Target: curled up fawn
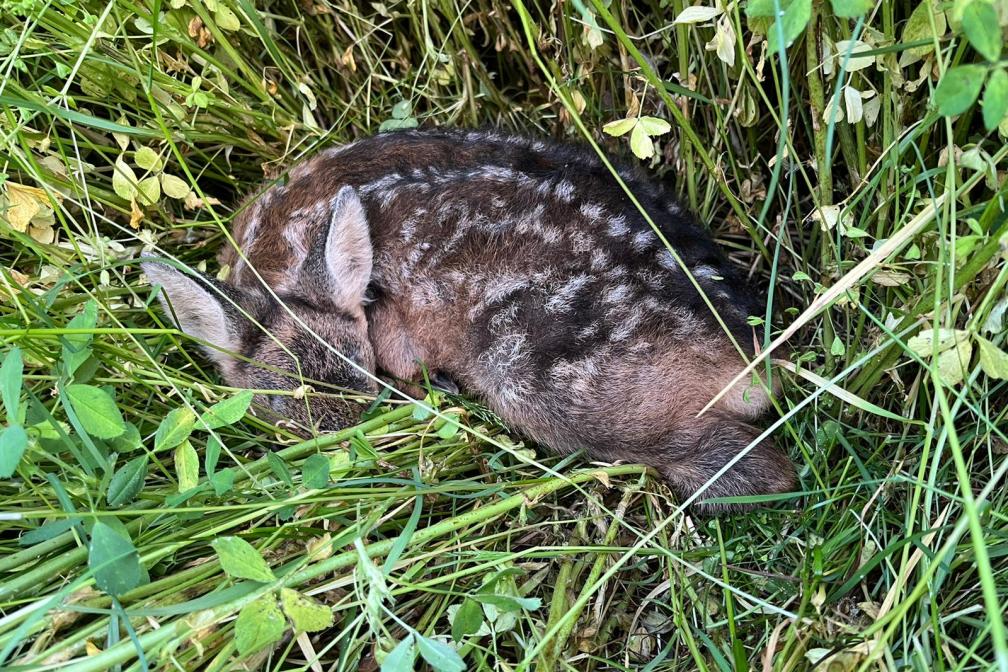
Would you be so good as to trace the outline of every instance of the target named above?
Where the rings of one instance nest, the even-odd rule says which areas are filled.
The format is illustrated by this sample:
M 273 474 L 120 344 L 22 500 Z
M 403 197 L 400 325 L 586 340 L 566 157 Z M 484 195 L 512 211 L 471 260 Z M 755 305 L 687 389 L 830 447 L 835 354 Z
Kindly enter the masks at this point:
M 213 346 L 205 350 L 230 385 L 262 389 L 294 389 L 300 376 L 365 392 L 377 390 L 372 378 L 340 358 L 304 328 L 310 329 L 366 372 L 380 371 L 404 380 L 418 380 L 422 366 L 476 397 L 522 434 L 560 452 L 584 449 L 592 459 L 643 463 L 658 469 L 679 497 L 690 497 L 761 433 L 751 423 L 769 409 L 768 389 L 758 381 L 735 384 L 706 414 L 696 414 L 739 373 L 756 347 L 747 319 L 759 306 L 710 237 L 662 189 L 629 167 L 618 170 L 720 315 L 718 321 L 696 287 L 592 150 L 492 132 L 417 131 L 384 135 L 330 149 L 292 169 L 285 185 L 274 185 L 250 201 L 234 221 L 233 235 L 241 254 L 229 245 L 220 256 L 232 271 L 226 284 L 147 261 L 143 267 L 151 282 L 162 286 L 181 329 Z M 703 492 L 701 498 L 783 492 L 794 485 L 794 469 L 784 453 L 765 438 Z M 328 430 L 353 424 L 362 409 L 339 398 L 272 395 L 259 400 L 287 419 Z

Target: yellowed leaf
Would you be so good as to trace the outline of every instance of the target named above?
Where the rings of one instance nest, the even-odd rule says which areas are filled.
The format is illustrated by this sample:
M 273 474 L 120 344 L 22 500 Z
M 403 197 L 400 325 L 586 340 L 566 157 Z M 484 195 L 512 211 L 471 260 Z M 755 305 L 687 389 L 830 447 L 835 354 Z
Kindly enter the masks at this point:
M 130 226 L 135 230 L 139 229 L 139 223 L 143 220 L 144 214 L 137 204 L 135 200 L 131 200 L 131 207 Z
M 55 240 L 55 229 L 50 225 L 40 225 L 30 224 L 28 231 L 29 236 L 40 243 L 47 244 L 52 244 Z
M 4 215 L 11 227 L 17 231 L 23 233 L 27 231 L 29 223 L 44 207 L 50 207 L 50 203 L 45 191 L 39 188 L 27 186 L 9 180 L 6 184 L 8 205 Z

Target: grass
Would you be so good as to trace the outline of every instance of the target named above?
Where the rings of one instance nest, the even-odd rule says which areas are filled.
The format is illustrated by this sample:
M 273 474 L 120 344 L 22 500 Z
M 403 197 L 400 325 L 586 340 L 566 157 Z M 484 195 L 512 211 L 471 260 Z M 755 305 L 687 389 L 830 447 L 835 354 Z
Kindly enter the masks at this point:
M 8 669 L 262 669 L 361 670 L 421 667 L 484 670 L 870 670 L 1008 670 L 1008 520 L 1005 322 L 1005 157 L 1004 135 L 984 127 L 980 102 L 950 118 L 934 108 L 934 87 L 959 66 L 983 63 L 956 15 L 967 2 L 943 5 L 949 19 L 912 3 L 880 1 L 861 19 L 837 18 L 832 5 L 814 3 L 805 30 L 785 49 L 780 27 L 737 6 L 702 24 L 672 23 L 687 2 L 396 2 L 201 0 L 173 2 L 0 0 L 0 274 L 3 401 L 9 427 L 0 437 L 0 523 L 0 665 Z M 590 137 L 611 154 L 629 154 L 628 140 L 603 134 L 604 123 L 642 114 L 671 122 L 648 166 L 677 190 L 770 298 L 756 328 L 767 346 L 789 334 L 773 372 L 785 378 L 774 433 L 798 464 L 802 490 L 754 513 L 717 520 L 692 519 L 654 476 L 634 465 L 595 465 L 526 447 L 477 405 L 460 398 L 435 399 L 437 412 L 383 398 L 360 427 L 306 441 L 243 412 L 248 398 L 222 385 L 193 343 L 168 327 L 134 261 L 147 248 L 210 271 L 240 197 L 325 146 L 406 124 L 496 126 L 567 138 Z M 868 43 L 867 57 L 823 47 L 852 38 Z M 253 546 L 251 556 L 228 550 L 233 536 Z M 856 123 L 828 114 L 833 105 L 862 116 Z

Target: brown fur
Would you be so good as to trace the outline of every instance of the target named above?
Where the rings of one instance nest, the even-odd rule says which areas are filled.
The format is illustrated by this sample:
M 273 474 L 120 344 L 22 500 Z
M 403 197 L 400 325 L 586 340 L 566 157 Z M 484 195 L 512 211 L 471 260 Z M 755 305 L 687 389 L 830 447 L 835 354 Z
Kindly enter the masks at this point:
M 421 364 L 456 381 L 462 389 L 476 395 L 516 429 L 558 451 L 584 450 L 597 459 L 642 462 L 656 467 L 682 497 L 690 496 L 760 433 L 749 424 L 770 407 L 762 387 L 738 386 L 702 418 L 696 414 L 745 364 L 689 280 L 595 156 L 587 150 L 494 133 L 438 131 L 388 134 L 330 150 L 292 170 L 286 185 L 272 187 L 249 201 L 234 223 L 233 234 L 246 259 L 225 248 L 219 259 L 232 267 L 231 284 L 285 333 L 281 339 L 321 380 L 357 389 L 373 389 L 334 355 L 308 344 L 299 328 L 276 316 L 258 278 L 322 324 L 332 314 L 323 336 L 367 370 L 379 369 L 403 379 L 417 379 Z M 618 170 L 683 259 L 742 348 L 752 355 L 752 333 L 744 319 L 759 306 L 708 236 L 670 197 L 634 169 L 623 165 Z M 705 497 L 787 491 L 795 482 L 789 461 L 769 441 L 757 445 L 704 493 Z M 233 344 L 256 357 L 250 329 L 242 327 Z M 263 353 L 282 370 L 289 358 Z M 367 306 L 357 283 L 370 281 Z M 221 366 L 232 385 L 241 379 Z M 321 253 L 328 239 L 335 251 Z

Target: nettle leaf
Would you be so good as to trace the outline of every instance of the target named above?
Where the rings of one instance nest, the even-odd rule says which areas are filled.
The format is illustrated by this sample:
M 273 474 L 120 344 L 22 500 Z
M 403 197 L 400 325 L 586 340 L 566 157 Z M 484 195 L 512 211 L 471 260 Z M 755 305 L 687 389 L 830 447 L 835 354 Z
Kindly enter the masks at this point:
M 262 582 L 271 582 L 276 580 L 276 576 L 257 550 L 250 544 L 241 538 L 233 536 L 226 536 L 214 540 L 211 545 L 217 553 L 223 570 L 232 578 L 247 579 Z
M 333 613 L 331 608 L 289 588 L 281 588 L 281 602 L 284 612 L 291 621 L 295 630 L 301 632 L 314 632 L 330 627 L 333 623 Z
M 1008 354 L 999 348 L 992 342 L 982 337 L 978 336 L 976 337 L 979 347 L 979 359 L 980 365 L 984 373 L 989 377 L 995 379 L 1008 379 Z
M 28 436 L 24 428 L 19 425 L 12 425 L 0 431 L 0 478 L 8 478 L 14 473 L 28 445 Z
M 868 13 L 874 7 L 874 0 L 832 0 L 832 6 L 834 14 L 838 17 L 843 18 L 854 18 Z
M 462 672 L 466 669 L 462 659 L 456 651 L 445 643 L 414 633 L 421 656 L 436 672 Z
M 135 151 L 134 157 L 134 161 L 139 168 L 150 171 L 155 170 L 159 170 L 162 166 L 162 162 L 157 153 L 149 147 L 144 146 Z
M 451 633 L 452 637 L 456 642 L 460 642 L 465 636 L 477 633 L 483 623 L 483 612 L 479 603 L 472 599 L 466 598 L 454 615 L 451 625 Z
M 23 362 L 21 351 L 18 347 L 14 347 L 6 355 L 0 369 L 0 391 L 8 422 L 13 424 L 17 421 L 20 402 L 20 394 L 22 386 Z
M 239 654 L 245 656 L 260 650 L 280 640 L 283 634 L 285 626 L 284 618 L 273 595 L 266 595 L 242 608 L 235 622 L 235 644 Z
M 110 481 L 106 498 L 109 505 L 115 507 L 132 502 L 142 488 L 148 471 L 148 457 L 146 454 L 131 460 L 117 470 Z
M 986 0 L 970 0 L 963 9 L 961 20 L 962 29 L 972 47 L 988 61 L 998 61 L 1002 50 L 1002 33 L 997 13 L 992 4 Z
M 178 492 L 187 492 L 198 485 L 199 475 L 199 458 L 197 452 L 188 440 L 184 440 L 176 449 L 174 455 L 174 462 L 178 483 Z
M 165 173 L 161 173 L 160 178 L 162 191 L 170 198 L 177 199 L 184 199 L 191 191 L 188 184 L 182 179 L 176 176 Z
M 80 334 L 65 334 L 61 336 L 62 346 L 62 359 L 67 376 L 72 377 L 77 370 L 91 355 L 92 334 L 84 333 Z M 67 329 L 93 329 L 97 323 L 97 304 L 94 300 L 90 300 L 85 303 L 84 309 L 67 324 Z
M 145 580 L 145 572 L 140 562 L 138 552 L 128 536 L 104 522 L 98 521 L 92 526 L 88 565 L 94 575 L 97 587 L 110 595 L 118 596 L 140 585 Z
M 400 641 L 385 658 L 381 664 L 380 672 L 412 672 L 414 668 L 414 661 L 417 654 L 412 634 Z
M 244 417 L 251 403 L 253 396 L 253 392 L 249 390 L 243 390 L 233 397 L 218 402 L 206 410 L 200 417 L 198 423 L 198 428 L 202 430 L 216 429 L 220 427 L 232 425 Z
M 194 412 L 187 407 L 180 407 L 169 412 L 160 424 L 156 432 L 154 450 L 156 451 L 172 449 L 179 445 L 189 437 L 194 427 L 196 418 Z
M 939 83 L 934 92 L 933 98 L 939 113 L 948 116 L 953 116 L 963 113 L 971 106 L 978 96 L 983 85 L 987 70 L 985 66 L 976 64 L 960 66 L 949 69 Z
M 81 425 L 89 435 L 102 439 L 112 439 L 122 434 L 126 428 L 125 422 L 114 400 L 105 390 L 86 384 L 72 384 L 64 387 L 64 394 L 72 409 Z
M 985 128 L 990 131 L 996 128 L 1008 113 L 1008 72 L 1002 69 L 996 69 L 991 74 L 987 82 L 982 102 L 982 111 Z
M 603 131 L 613 137 L 619 137 L 629 132 L 637 125 L 638 121 L 636 118 L 626 118 L 606 123 L 603 127 Z
M 644 129 L 640 124 L 635 124 L 630 135 L 630 147 L 634 154 L 640 159 L 650 159 L 654 154 L 654 147 L 653 142 Z
M 645 116 L 639 119 L 639 124 L 650 137 L 659 136 L 669 132 L 671 128 L 670 124 L 666 121 L 657 117 Z
M 327 487 L 329 482 L 330 464 L 330 459 L 326 455 L 320 454 L 315 454 L 306 459 L 302 467 L 302 481 L 306 488 L 321 489 Z
M 112 179 L 112 183 L 113 191 L 121 198 L 125 200 L 131 200 L 135 199 L 138 193 L 137 188 L 137 177 L 134 171 L 120 156 L 116 161 Z

